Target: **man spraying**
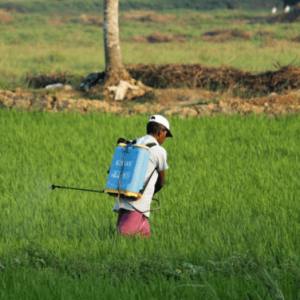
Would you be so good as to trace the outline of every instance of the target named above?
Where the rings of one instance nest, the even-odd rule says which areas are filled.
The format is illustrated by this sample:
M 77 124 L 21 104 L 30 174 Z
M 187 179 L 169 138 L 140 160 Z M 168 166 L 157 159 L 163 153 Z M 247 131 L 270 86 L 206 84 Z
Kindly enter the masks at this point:
M 142 145 L 151 145 L 150 152 L 150 159 L 148 165 L 144 182 L 145 182 L 145 189 L 134 199 L 122 196 L 117 200 L 113 208 L 114 212 L 118 213 L 117 224 L 116 231 L 120 234 L 130 236 L 137 234 L 139 236 L 151 236 L 148 219 L 150 215 L 150 207 L 153 195 L 159 191 L 164 186 L 165 178 L 165 172 L 168 168 L 167 161 L 167 151 L 161 146 L 167 137 L 173 137 L 168 120 L 164 117 L 160 115 L 152 115 L 147 125 L 147 134 L 144 136 L 138 139 L 136 143 Z

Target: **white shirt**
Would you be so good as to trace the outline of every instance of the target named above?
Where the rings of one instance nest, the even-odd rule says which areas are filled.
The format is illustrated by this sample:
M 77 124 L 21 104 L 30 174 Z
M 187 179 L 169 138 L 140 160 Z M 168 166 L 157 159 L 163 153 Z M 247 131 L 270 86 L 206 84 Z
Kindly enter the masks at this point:
M 137 140 L 137 144 L 141 144 L 146 145 L 146 144 L 155 143 L 156 145 L 150 148 L 150 158 L 145 178 L 144 185 L 146 184 L 152 173 L 152 176 L 145 190 L 141 199 L 139 200 L 133 200 L 126 197 L 126 199 L 131 205 L 128 204 L 124 199 L 124 197 L 120 197 L 120 207 L 117 200 L 113 209 L 114 212 L 118 213 L 120 208 L 128 210 L 133 211 L 135 207 L 139 211 L 143 213 L 147 217 L 151 216 L 149 211 L 155 189 L 155 185 L 158 177 L 158 171 L 163 171 L 169 168 L 167 164 L 167 153 L 165 149 L 159 145 L 157 141 L 152 135 L 147 135 Z M 157 171 L 152 172 L 156 167 Z

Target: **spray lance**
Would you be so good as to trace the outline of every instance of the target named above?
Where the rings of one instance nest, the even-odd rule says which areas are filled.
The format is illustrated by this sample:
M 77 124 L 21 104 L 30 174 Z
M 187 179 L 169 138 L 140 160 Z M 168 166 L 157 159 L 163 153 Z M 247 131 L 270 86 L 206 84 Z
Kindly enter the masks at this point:
M 106 193 L 105 190 L 100 191 L 98 190 L 83 189 L 79 188 L 69 187 L 60 186 L 52 185 L 51 187 L 53 191 L 55 188 L 66 189 L 75 190 L 88 192 L 101 193 Z M 159 210 L 161 208 L 161 204 L 159 200 L 155 198 L 152 198 L 152 200 L 158 202 L 159 206 L 155 208 L 145 211 L 142 212 L 133 207 L 130 203 L 130 202 L 125 199 L 124 200 L 132 207 L 136 210 L 141 213 L 145 213 L 150 211 Z M 112 196 L 118 197 L 117 196 L 117 195 L 112 194 L 108 193 Z
M 84 189 L 71 187 L 67 187 L 52 185 L 52 190 L 56 189 L 54 188 L 69 189 L 83 191 L 91 192 L 100 193 L 104 193 L 104 190 L 100 191 L 94 190 Z
M 150 181 L 156 169 L 154 169 L 146 182 L 144 181 L 150 157 L 150 148 L 157 144 L 152 144 L 142 145 L 135 140 L 130 142 L 120 138 L 118 141 L 118 146 L 116 147 L 114 155 L 108 175 L 105 189 L 101 191 L 97 190 L 86 189 L 71 187 L 52 185 L 52 191 L 56 188 L 63 189 L 77 190 L 79 191 L 99 193 L 106 193 L 112 196 L 117 197 L 119 202 L 120 196 L 124 196 L 123 201 L 124 200 L 133 208 L 140 213 L 144 213 L 160 209 L 161 205 L 158 199 L 152 198 L 152 200 L 158 202 L 158 207 L 142 212 L 135 208 L 126 198 L 138 201 L 139 200 L 138 196 L 144 192 Z

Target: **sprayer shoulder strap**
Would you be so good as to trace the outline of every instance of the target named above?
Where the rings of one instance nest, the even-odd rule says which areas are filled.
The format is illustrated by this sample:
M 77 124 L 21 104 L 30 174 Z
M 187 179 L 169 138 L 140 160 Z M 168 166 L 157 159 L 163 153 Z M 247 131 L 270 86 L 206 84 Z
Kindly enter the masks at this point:
M 158 144 L 154 143 L 149 143 L 144 146 L 146 146 L 150 148 L 155 146 Z
M 152 172 L 148 179 L 143 188 L 143 189 L 139 192 L 143 194 L 147 187 L 154 173 L 157 169 L 155 168 Z M 147 144 L 144 145 L 150 148 L 153 147 L 157 145 L 156 143 L 149 143 Z
M 157 171 L 157 168 L 155 168 L 152 172 L 148 179 L 143 188 L 143 189 L 139 192 L 143 194 L 147 187 L 155 171 Z

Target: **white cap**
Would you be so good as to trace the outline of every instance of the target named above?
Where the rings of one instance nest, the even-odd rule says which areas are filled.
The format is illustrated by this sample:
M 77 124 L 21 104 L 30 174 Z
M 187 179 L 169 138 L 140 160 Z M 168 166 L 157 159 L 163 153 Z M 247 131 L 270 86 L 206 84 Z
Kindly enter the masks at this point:
M 173 137 L 172 133 L 170 131 L 170 125 L 168 120 L 164 117 L 160 115 L 152 115 L 150 118 L 149 122 L 154 122 L 162 125 L 166 127 L 168 131 L 167 136 L 168 137 Z

